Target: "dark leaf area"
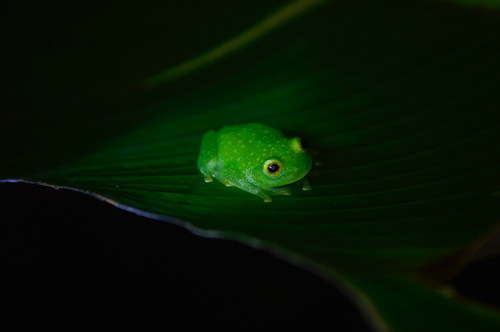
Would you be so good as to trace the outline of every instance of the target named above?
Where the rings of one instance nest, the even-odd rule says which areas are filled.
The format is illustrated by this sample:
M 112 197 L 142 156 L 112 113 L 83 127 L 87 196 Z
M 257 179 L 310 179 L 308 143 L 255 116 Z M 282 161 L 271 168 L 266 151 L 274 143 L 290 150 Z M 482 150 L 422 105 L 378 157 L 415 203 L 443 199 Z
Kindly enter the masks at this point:
M 141 307 L 145 305 L 158 312 L 166 327 L 173 327 L 173 322 L 180 318 L 184 327 L 207 327 L 216 326 L 223 329 L 237 329 L 241 331 L 262 331 L 262 328 L 299 328 L 320 330 L 332 322 L 344 331 L 370 331 L 360 313 L 346 296 L 326 282 L 263 251 L 258 251 L 231 241 L 216 241 L 196 236 L 181 228 L 126 212 L 82 194 L 25 184 L 8 184 L 0 188 L 0 195 L 5 203 L 1 234 L 1 265 L 38 266 L 37 276 L 42 272 L 57 281 L 62 276 L 74 284 L 90 284 L 99 300 L 112 289 L 118 288 L 123 294 L 122 283 L 126 284 L 127 293 L 107 299 L 109 306 L 123 308 L 131 315 L 140 315 Z M 51 284 L 51 297 L 57 297 L 64 293 L 79 294 L 78 290 L 68 289 L 67 283 Z M 68 299 L 72 305 L 78 305 L 80 297 Z M 136 293 L 142 293 L 143 300 L 138 301 Z M 39 289 L 29 296 L 31 302 Z M 118 270 L 122 275 L 113 279 Z M 6 293 L 14 290 L 11 284 Z M 4 272 L 5 277 L 11 276 L 10 272 Z M 201 321 L 192 317 L 205 317 Z M 156 322 L 155 314 L 149 313 Z
M 136 278 L 136 285 L 129 285 L 132 292 L 137 292 L 147 280 L 150 288 L 155 289 L 155 298 L 177 309 L 172 311 L 169 317 L 185 314 L 185 307 L 189 307 L 193 315 L 211 314 L 203 324 L 188 320 L 183 323 L 187 326 L 204 326 L 236 327 L 244 331 L 258 331 L 260 327 L 299 327 L 320 329 L 330 322 L 343 331 L 369 331 L 368 327 L 354 306 L 328 283 L 265 253 L 233 242 L 212 240 L 194 236 L 181 228 L 131 214 L 94 199 L 73 192 L 29 185 L 10 184 L 0 187 L 0 197 L 4 198 L 4 215 L 9 217 L 2 222 L 2 264 L 45 266 L 42 270 L 52 276 L 66 276 L 69 271 L 78 271 L 72 279 L 79 283 L 89 278 L 107 274 L 111 265 L 119 264 L 130 278 Z M 449 282 L 460 293 L 472 299 L 499 306 L 500 293 L 497 287 L 499 257 L 469 264 Z M 62 284 L 51 289 L 54 295 L 66 292 L 66 286 Z M 138 304 L 130 299 L 120 304 L 135 309 Z M 121 303 L 121 299 L 109 300 L 114 306 Z M 110 280 L 106 278 L 98 283 L 106 285 Z

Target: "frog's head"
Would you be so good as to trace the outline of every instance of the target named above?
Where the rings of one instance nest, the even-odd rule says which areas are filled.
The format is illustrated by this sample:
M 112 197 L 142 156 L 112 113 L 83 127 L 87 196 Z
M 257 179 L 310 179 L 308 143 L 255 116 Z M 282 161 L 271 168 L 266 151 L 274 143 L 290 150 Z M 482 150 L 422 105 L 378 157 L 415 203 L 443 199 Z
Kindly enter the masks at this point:
M 266 157 L 258 167 L 260 168 L 256 173 L 259 175 L 254 178 L 262 187 L 276 187 L 286 185 L 297 181 L 303 178 L 310 170 L 312 166 L 312 159 L 309 153 L 307 153 L 307 142 L 299 137 L 286 139 L 281 142 L 276 142 L 272 153 Z

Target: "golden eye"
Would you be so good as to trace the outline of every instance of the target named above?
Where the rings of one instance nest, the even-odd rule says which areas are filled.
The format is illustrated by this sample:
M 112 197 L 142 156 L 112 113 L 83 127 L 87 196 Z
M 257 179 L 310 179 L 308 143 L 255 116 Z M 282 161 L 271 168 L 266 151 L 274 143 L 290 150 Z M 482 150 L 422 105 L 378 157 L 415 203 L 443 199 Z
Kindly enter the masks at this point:
M 275 177 L 276 176 L 280 175 L 282 172 L 282 164 L 277 160 L 269 160 L 265 162 L 264 166 L 264 170 L 267 175 Z

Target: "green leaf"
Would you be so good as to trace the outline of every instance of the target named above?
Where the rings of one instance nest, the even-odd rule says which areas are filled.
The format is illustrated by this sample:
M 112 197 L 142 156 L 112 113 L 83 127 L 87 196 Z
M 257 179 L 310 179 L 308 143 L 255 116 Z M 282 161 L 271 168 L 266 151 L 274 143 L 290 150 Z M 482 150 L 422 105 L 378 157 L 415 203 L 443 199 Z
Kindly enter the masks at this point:
M 312 270 L 347 289 L 380 330 L 408 331 L 413 309 L 420 311 L 426 331 L 462 326 L 463 322 L 486 330 L 500 328 L 499 315 L 461 301 L 455 302 L 425 285 L 435 274 L 429 267 L 458 264 L 475 244 L 499 225 L 500 157 L 499 148 L 500 22 L 491 15 L 439 3 L 395 1 L 324 1 L 301 0 L 293 2 L 257 2 L 232 4 L 221 1 L 192 7 L 160 2 L 146 6 L 108 8 L 65 28 L 58 42 L 40 52 L 14 61 L 5 76 L 11 84 L 7 90 L 5 126 L 0 146 L 3 155 L 0 177 L 8 181 L 29 181 L 88 192 L 122 208 L 147 216 L 184 225 L 200 235 L 229 238 L 265 249 Z M 201 137 L 206 131 L 230 124 L 258 121 L 279 128 L 288 134 L 304 136 L 318 152 L 322 163 L 311 180 L 312 192 L 294 191 L 291 197 L 277 197 L 270 205 L 236 188 L 227 188 L 218 183 L 205 183 L 196 166 Z
M 451 289 L 438 285 L 430 286 L 421 281 L 415 280 L 411 281 L 399 278 L 374 276 L 361 279 L 351 276 L 350 280 L 371 300 L 379 315 L 386 318 L 385 322 L 373 321 L 384 329 L 388 327 L 396 331 L 445 331 L 449 330 L 470 331 L 497 331 L 500 324 L 499 314 L 493 310 L 476 303 L 471 303 L 457 296 Z M 368 316 L 373 313 L 367 312 Z

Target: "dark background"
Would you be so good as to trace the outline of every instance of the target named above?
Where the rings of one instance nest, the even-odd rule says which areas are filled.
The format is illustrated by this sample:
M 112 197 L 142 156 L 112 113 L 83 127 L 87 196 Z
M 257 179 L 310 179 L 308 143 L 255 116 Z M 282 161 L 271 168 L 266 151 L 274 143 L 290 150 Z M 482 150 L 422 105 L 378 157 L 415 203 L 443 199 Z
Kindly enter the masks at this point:
M 161 314 L 167 321 L 187 313 L 192 317 L 184 322 L 185 326 L 228 327 L 240 331 L 260 331 L 263 327 L 284 329 L 289 328 L 305 328 L 319 331 L 334 326 L 345 331 L 368 331 L 367 327 L 358 312 L 345 296 L 328 283 L 267 253 L 230 241 L 201 238 L 192 234 L 180 227 L 163 222 L 149 219 L 119 209 L 92 197 L 77 192 L 21 183 L 0 183 L 0 194 L 2 198 L 1 249 L 3 270 L 8 271 L 11 264 L 21 264 L 36 267 L 33 280 L 47 274 L 61 283 L 50 283 L 51 293 L 58 294 L 65 292 L 72 294 L 89 280 L 98 287 L 114 289 L 120 280 L 127 280 L 127 285 L 123 288 L 124 298 L 110 300 L 112 306 L 127 304 L 128 310 L 134 311 L 157 300 L 160 309 L 167 303 L 171 308 Z M 135 296 L 142 288 L 147 302 L 136 301 Z M 103 294 L 99 291 L 97 300 L 98 304 Z
M 361 315 L 349 300 L 332 285 L 308 272 L 293 266 L 269 254 L 231 241 L 201 238 L 177 226 L 139 216 L 119 209 L 92 197 L 77 192 L 21 183 L 0 183 L 0 194 L 2 198 L 1 249 L 1 262 L 4 272 L 12 269 L 11 264 L 21 264 L 35 270 L 32 280 L 48 275 L 58 282 L 50 284 L 52 295 L 67 292 L 74 295 L 75 289 L 86 289 L 89 283 L 107 289 L 120 290 L 123 297 L 108 299 L 111 306 L 124 305 L 132 312 L 153 302 L 158 310 L 165 305 L 172 307 L 161 315 L 168 320 L 187 313 L 193 318 L 184 321 L 185 326 L 210 326 L 234 328 L 240 331 L 259 331 L 263 328 L 301 328 L 318 331 L 333 327 L 346 331 L 369 331 Z M 500 306 L 500 291 L 498 287 L 500 257 L 495 257 L 470 264 L 450 281 L 458 292 L 477 300 Z M 140 298 L 147 298 L 146 303 L 137 302 L 132 294 L 142 293 Z M 103 294 L 98 290 L 95 300 L 99 303 Z M 196 319 L 203 315 L 202 321 Z

